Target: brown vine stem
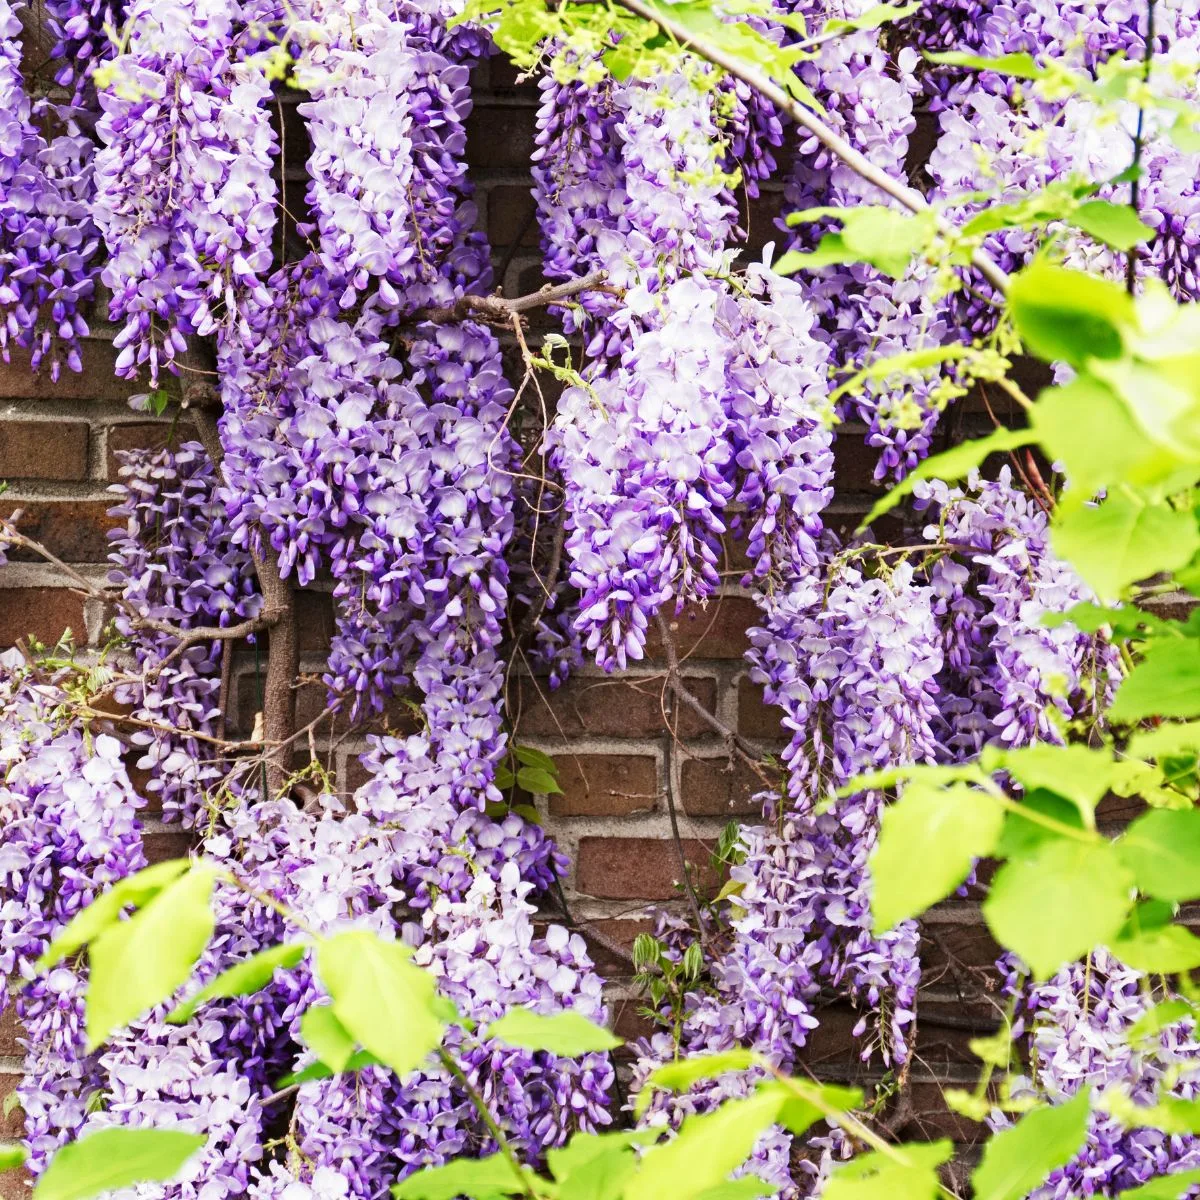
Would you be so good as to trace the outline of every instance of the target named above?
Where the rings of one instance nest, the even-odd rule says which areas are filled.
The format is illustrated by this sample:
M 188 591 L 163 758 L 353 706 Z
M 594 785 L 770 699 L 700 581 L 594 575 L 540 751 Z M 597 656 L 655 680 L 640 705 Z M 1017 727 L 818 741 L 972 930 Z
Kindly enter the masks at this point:
M 476 317 L 507 325 L 511 324 L 513 317 L 527 311 L 558 303 L 586 291 L 602 291 L 614 293 L 615 289 L 606 284 L 607 274 L 602 270 L 555 285 L 547 285 L 535 292 L 509 299 L 496 295 L 469 294 L 462 297 L 451 306 L 433 307 L 416 310 L 406 319 L 406 324 L 425 322 L 446 323 Z
M 298 643 L 294 594 L 289 583 L 281 577 L 276 551 L 267 546 L 252 554 L 263 597 L 262 618 L 270 629 L 266 673 L 263 686 L 263 744 L 272 748 L 264 756 L 267 789 L 270 794 L 279 793 L 291 772 L 296 722 L 296 692 L 294 686 L 299 667 Z M 210 406 L 193 403 L 185 391 L 185 405 L 191 409 L 198 434 L 217 472 L 221 471 L 224 456 L 215 416 Z M 195 385 L 211 393 L 211 384 Z
M 773 787 L 777 784 L 763 768 L 761 755 L 753 745 L 708 709 L 687 687 L 682 678 L 677 648 L 668 623 L 659 612 L 655 617 L 667 664 L 666 673 L 666 685 L 680 703 L 686 706 L 712 729 L 723 737 L 733 753 L 749 766 L 766 786 Z
M 811 134 L 856 173 L 913 213 L 932 212 L 932 207 L 921 193 L 893 178 L 858 151 L 844 138 L 767 76 L 733 56 L 690 32 L 663 9 L 641 0 L 616 0 L 619 5 L 638 16 L 653 23 L 681 45 L 751 87 Z M 1010 277 L 984 250 L 978 249 L 972 257 L 973 265 L 999 292 L 1007 292 Z M 951 225 L 938 213 L 937 222 L 940 232 L 952 232 Z

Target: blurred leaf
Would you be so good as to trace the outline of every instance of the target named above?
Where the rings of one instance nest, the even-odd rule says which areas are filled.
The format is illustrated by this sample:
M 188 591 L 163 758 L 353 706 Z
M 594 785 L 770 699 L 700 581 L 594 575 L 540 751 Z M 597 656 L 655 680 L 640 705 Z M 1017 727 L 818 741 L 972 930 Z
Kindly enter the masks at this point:
M 928 53 L 924 56 L 933 63 L 993 72 L 1018 78 L 1037 79 L 1044 77 L 1046 73 L 1028 53 L 1015 53 L 992 57 L 981 56 L 959 51 L 951 51 L 940 53 Z
M 593 1052 L 612 1050 L 622 1045 L 622 1041 L 605 1028 L 589 1020 L 581 1014 L 571 1010 L 545 1015 L 536 1013 L 525 1007 L 513 1007 L 502 1017 L 488 1026 L 487 1035 L 510 1045 L 532 1050 L 541 1050 L 567 1057 L 573 1057 Z
M 1094 828 L 1094 815 L 1097 805 L 1109 790 L 1116 766 L 1111 750 L 1078 745 L 1056 746 L 1043 743 L 1007 750 L 986 746 L 981 756 L 981 763 L 987 772 L 1004 771 L 1025 789 L 1053 791 L 1072 802 L 1078 809 L 1086 828 Z
M 719 1053 L 690 1055 L 672 1060 L 653 1070 L 647 1078 L 635 1101 L 634 1113 L 640 1116 L 648 1106 L 656 1089 L 674 1092 L 684 1092 L 700 1080 L 713 1078 L 731 1071 L 745 1071 L 759 1061 L 755 1052 L 743 1048 Z
M 0 1171 L 6 1171 L 16 1169 L 23 1165 L 27 1156 L 25 1148 L 21 1145 L 11 1144 L 0 1144 Z
M 1196 1009 L 1190 1002 L 1182 999 L 1175 999 L 1159 1003 L 1148 1009 L 1128 1031 L 1127 1039 L 1132 1042 L 1155 1036 L 1185 1018 L 1196 1018 Z
M 334 1075 L 345 1070 L 356 1049 L 355 1039 L 337 1018 L 332 1007 L 325 1005 L 315 1005 L 305 1010 L 300 1020 L 300 1034 L 302 1042 L 317 1055 L 321 1063 L 329 1068 Z
M 1071 223 L 1098 241 L 1124 253 L 1154 236 L 1155 230 L 1140 219 L 1129 205 L 1119 204 L 1104 200 L 1093 200 L 1079 206 L 1067 218 Z
M 300 943 L 288 943 L 270 947 L 229 968 L 217 976 L 199 991 L 176 1007 L 166 1020 L 173 1024 L 182 1024 L 189 1020 L 199 1006 L 210 1000 L 252 994 L 267 986 L 274 979 L 275 970 L 295 967 L 302 959 L 308 946 Z
M 865 205 L 853 208 L 818 207 L 789 214 L 786 222 L 791 225 L 833 217 L 843 224 L 840 232 L 826 234 L 813 252 L 787 251 L 772 266 L 777 274 L 787 275 L 799 270 L 820 268 L 828 265 L 852 262 L 866 262 L 895 279 L 903 276 L 914 256 L 929 246 L 937 232 L 936 216 L 932 211 L 913 214 L 891 207 Z
M 480 1159 L 459 1158 L 440 1166 L 419 1170 L 391 1188 L 392 1194 L 397 1200 L 454 1200 L 458 1197 L 467 1196 L 474 1200 L 493 1200 L 512 1195 L 523 1195 L 526 1191 L 524 1179 L 516 1173 L 504 1154 L 496 1153 Z
M 375 1055 L 401 1076 L 420 1066 L 440 1044 L 444 1028 L 433 975 L 411 963 L 412 950 L 401 942 L 386 941 L 369 930 L 349 930 L 318 942 L 316 950 L 316 971 L 333 1001 L 333 1013 L 356 1042 Z
M 954 1147 L 948 1139 L 930 1143 L 906 1143 L 894 1146 L 890 1153 L 875 1152 L 860 1155 L 844 1165 L 836 1168 L 822 1190 L 822 1200 L 920 1200 L 933 1200 L 941 1193 L 937 1169 L 951 1157 Z
M 1200 897 L 1200 810 L 1190 809 L 1185 811 L 1156 810 L 1143 815 L 1133 822 L 1116 845 L 1122 859 L 1132 872 L 1138 889 L 1147 895 L 1171 902 L 1181 902 Z
M 1169 975 L 1190 971 L 1200 967 L 1200 940 L 1190 930 L 1178 925 L 1167 925 L 1130 934 L 1116 938 L 1108 947 L 1116 957 L 1133 969 L 1147 973 Z
M 1121 684 L 1108 713 L 1113 720 L 1123 722 L 1136 722 L 1152 716 L 1185 717 L 1200 715 L 1200 640 L 1164 638 L 1148 642 L 1143 657 Z
M 1117 1195 L 1116 1200 L 1178 1200 L 1187 1188 L 1200 1182 L 1200 1169 L 1191 1169 L 1153 1179 L 1142 1185 L 1122 1192 Z
M 834 18 L 827 21 L 822 30 L 822 35 L 837 34 L 850 31 L 875 29 L 887 23 L 902 19 L 919 11 L 922 6 L 922 0 L 912 0 L 914 2 L 902 5 L 882 4 L 874 6 L 855 18 L 848 19 Z
M 942 789 L 916 780 L 906 788 L 898 801 L 884 808 L 878 842 L 870 858 L 871 904 L 875 934 L 882 934 L 906 918 L 916 916 L 953 892 L 965 879 L 977 859 L 990 853 L 1001 831 L 1005 814 L 995 800 L 968 784 L 958 782 Z
M 1016 952 L 1030 968 L 1036 980 L 1044 980 L 1098 944 L 1108 944 L 1119 932 L 1131 905 L 1132 875 L 1111 843 L 1103 840 L 1078 840 L 1060 836 L 1037 844 L 1028 856 L 1007 861 L 997 873 L 982 908 L 988 926 L 1001 945 Z
M 111 1127 L 99 1130 L 65 1146 L 55 1154 L 33 1191 L 33 1200 L 83 1200 L 140 1183 L 165 1182 L 174 1178 L 186 1163 L 206 1142 L 203 1136 L 168 1129 Z
M 211 898 L 216 876 L 215 869 L 202 861 L 156 893 L 131 918 L 111 924 L 89 946 L 90 972 L 85 1002 L 88 1050 L 98 1047 L 111 1033 L 170 997 L 188 978 L 212 934 L 214 926 Z
M 1086 1136 L 1090 1106 L 1090 1090 L 1085 1087 L 1064 1104 L 1036 1109 L 1023 1116 L 1014 1126 L 996 1133 L 985 1143 L 982 1160 L 971 1176 L 975 1200 L 1020 1200 L 1042 1185 L 1052 1170 L 1067 1163 L 1081 1149 Z

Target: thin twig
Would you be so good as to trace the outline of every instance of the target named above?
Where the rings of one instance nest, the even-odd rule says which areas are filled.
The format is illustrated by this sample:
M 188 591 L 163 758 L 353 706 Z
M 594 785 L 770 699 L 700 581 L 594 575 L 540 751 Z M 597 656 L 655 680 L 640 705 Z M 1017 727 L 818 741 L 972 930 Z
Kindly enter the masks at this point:
M 602 270 L 555 285 L 547 285 L 533 293 L 509 299 L 496 295 L 465 295 L 452 305 L 418 309 L 406 319 L 409 324 L 424 322 L 447 323 L 475 317 L 508 325 L 514 316 L 530 310 L 555 304 L 586 291 L 614 292 L 613 288 L 605 283 L 608 274 Z

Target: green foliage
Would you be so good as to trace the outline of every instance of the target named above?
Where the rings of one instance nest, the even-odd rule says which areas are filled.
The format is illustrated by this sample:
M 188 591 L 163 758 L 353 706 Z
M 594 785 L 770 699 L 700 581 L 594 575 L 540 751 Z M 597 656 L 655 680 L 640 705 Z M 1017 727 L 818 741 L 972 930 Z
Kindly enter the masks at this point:
M 992 797 L 961 781 L 945 787 L 918 780 L 907 785 L 899 801 L 885 809 L 877 846 L 869 862 L 873 886 L 872 909 L 877 933 L 885 932 L 903 919 L 914 916 L 952 893 L 966 878 L 976 859 L 990 853 L 1000 834 L 1005 815 Z
M 1090 1106 L 1090 1092 L 1083 1088 L 1075 1097 L 1061 1105 L 1036 1109 L 1022 1117 L 1015 1125 L 994 1135 L 986 1144 L 981 1162 L 971 1176 L 975 1200 L 1019 1200 L 1044 1182 L 1052 1170 L 1068 1162 L 1080 1149 L 1086 1135 Z
M 1181 902 L 1200 897 L 1200 810 L 1190 809 L 1186 811 L 1152 811 L 1137 819 L 1117 845 L 1121 858 L 1133 874 L 1138 889 L 1146 895 L 1173 902 Z
M 503 1153 L 496 1153 L 479 1159 L 455 1159 L 442 1166 L 420 1170 L 392 1188 L 392 1195 L 398 1200 L 454 1200 L 465 1195 L 473 1200 L 500 1200 L 504 1197 L 524 1193 L 526 1189 L 523 1175 L 516 1171 Z
M 350 930 L 318 941 L 315 958 L 317 972 L 332 1001 L 332 1013 L 354 1040 L 401 1076 L 421 1065 L 440 1044 L 446 1023 L 439 1017 L 434 977 L 411 962 L 412 950 L 400 942 L 387 942 L 367 930 Z
M 0 1172 L 17 1169 L 23 1165 L 26 1159 L 26 1152 L 23 1146 L 4 1143 L 0 1143 Z
M 1194 1169 L 1153 1179 L 1138 1187 L 1119 1193 L 1116 1200 L 1178 1200 L 1189 1186 L 1200 1183 L 1200 1170 Z
M 880 1151 L 861 1155 L 835 1171 L 822 1192 L 822 1200 L 877 1200 L 885 1196 L 890 1200 L 934 1200 L 941 1192 L 937 1169 L 951 1157 L 954 1145 L 947 1140 L 921 1144 L 903 1144 L 890 1148 L 887 1154 Z
M 175 1178 L 186 1163 L 205 1143 L 203 1136 L 168 1129 L 112 1127 L 100 1130 L 62 1148 L 41 1176 L 33 1193 L 33 1200 L 84 1200 L 139 1183 L 164 1182 Z
M 1155 716 L 1190 717 L 1200 714 L 1200 640 L 1161 638 L 1148 643 L 1142 658 L 1120 687 L 1109 711 L 1110 716 L 1116 721 L 1133 722 Z
M 618 1048 L 623 1042 L 605 1029 L 575 1012 L 568 1010 L 548 1015 L 537 1014 L 526 1008 L 514 1008 L 488 1027 L 487 1034 L 509 1045 L 571 1057 Z
M 885 206 L 860 206 L 853 208 L 818 207 L 788 214 L 787 223 L 791 226 L 832 217 L 842 222 L 841 232 L 825 234 L 816 250 L 809 252 L 788 251 L 775 262 L 774 269 L 779 274 L 791 274 L 798 270 L 815 269 L 834 264 L 860 262 L 868 263 L 893 278 L 902 277 L 914 256 L 928 248 L 937 233 L 937 221 L 932 209 L 916 215 Z
M 267 986 L 273 978 L 276 970 L 296 967 L 308 949 L 304 943 L 285 943 L 265 949 L 221 973 L 196 993 L 178 1006 L 167 1018 L 170 1023 L 182 1024 L 189 1020 L 199 1006 L 210 1000 L 252 994 Z

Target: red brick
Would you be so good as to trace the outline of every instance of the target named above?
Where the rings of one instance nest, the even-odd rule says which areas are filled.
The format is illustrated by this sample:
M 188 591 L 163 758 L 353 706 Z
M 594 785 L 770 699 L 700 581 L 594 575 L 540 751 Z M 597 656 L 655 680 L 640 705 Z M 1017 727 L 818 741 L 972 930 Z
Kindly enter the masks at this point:
M 535 110 L 529 107 L 495 106 L 480 105 L 476 107 L 467 121 L 467 156 L 476 168 L 518 167 L 528 169 L 534 149 Z
M 587 943 L 592 962 L 603 977 L 609 979 L 631 975 L 633 970 L 631 963 L 626 955 L 631 953 L 633 942 L 638 934 L 653 932 L 653 921 L 647 919 L 612 918 L 581 923 L 577 929 Z M 604 943 L 612 943 L 627 953 L 619 954 Z
M 643 1013 L 644 1000 L 623 999 L 614 1004 L 613 1019 L 613 1033 L 627 1042 L 649 1037 L 659 1027 L 655 1021 Z
M 670 839 L 590 836 L 580 839 L 577 860 L 577 889 L 583 894 L 602 899 L 667 900 L 682 893 L 682 878 L 675 844 Z M 720 873 L 711 863 L 711 846 L 695 840 L 685 840 L 683 844 L 685 854 L 693 869 L 693 879 L 702 891 L 716 891 L 720 885 Z
M 88 426 L 82 422 L 60 421 L 23 420 L 0 423 L 0 479 L 36 478 L 46 480 L 73 481 L 86 479 L 88 470 Z
M 767 704 L 763 697 L 763 687 L 744 675 L 738 682 L 738 710 L 737 727 L 740 734 L 750 738 L 777 739 L 787 735 L 781 724 L 783 713 L 777 706 Z
M 11 1057 L 24 1053 L 17 1041 L 19 1030 L 13 1006 L 10 1003 L 0 1016 L 0 1057 Z
M 187 857 L 193 846 L 191 835 L 183 830 L 173 830 L 171 831 L 156 831 L 145 834 L 143 839 L 148 865 L 175 858 Z
M 84 370 L 78 373 L 63 369 L 57 382 L 51 381 L 48 370 L 31 371 L 29 352 L 16 347 L 11 350 L 11 363 L 0 362 L 0 399 L 64 399 L 90 401 L 112 400 L 123 401 L 132 395 L 149 391 L 147 383 L 116 378 L 114 371 L 116 355 L 110 343 L 98 340 L 85 343 L 83 350 Z
M 743 597 L 723 596 L 703 604 L 690 604 L 676 617 L 667 618 L 681 662 L 688 657 L 708 659 L 740 659 L 748 647 L 747 630 L 759 621 L 761 614 L 752 601 Z M 647 643 L 647 655 L 659 661 L 663 656 L 656 626 L 652 625 Z
M 168 446 L 175 447 L 197 438 L 196 429 L 189 423 L 148 422 L 119 424 L 109 427 L 107 439 L 107 479 L 118 481 L 120 464 L 117 453 L 132 450 L 158 450 Z
M 63 588 L 33 588 L 25 589 L 9 588 L 0 590 L 0 646 L 10 647 L 20 639 L 30 635 L 48 645 L 53 645 L 68 627 L 73 631 L 77 644 L 84 644 L 86 637 L 82 599 Z
M 73 563 L 99 563 L 106 562 L 109 548 L 108 531 L 118 526 L 120 520 L 107 515 L 114 503 L 113 499 L 85 501 L 64 499 L 27 501 L 20 502 L 21 517 L 17 524 L 19 531 L 39 543 L 62 560 Z M 34 551 L 13 550 L 8 555 L 12 561 L 42 561 Z
M 298 591 L 295 597 L 298 647 L 301 653 L 314 653 L 328 651 L 334 631 L 334 604 L 332 595 L 328 592 Z
M 550 796 L 550 813 L 557 817 L 586 816 L 626 816 L 636 813 L 652 811 L 656 806 L 658 787 L 656 759 L 649 756 L 563 754 L 557 758 L 558 780 L 563 794 Z
M 539 242 L 538 225 L 536 218 L 536 203 L 529 187 L 497 186 L 489 191 L 487 200 L 488 234 L 490 243 L 499 251 L 505 251 L 515 243 L 522 248 L 536 248 Z
M 640 679 L 619 678 L 593 679 L 574 677 L 556 691 L 549 691 L 545 680 L 522 677 L 518 681 L 518 737 L 573 737 L 586 735 L 608 737 L 660 737 L 666 732 L 661 677 Z M 709 711 L 715 711 L 716 685 L 711 678 L 686 677 L 687 686 Z M 678 734 L 682 737 L 694 737 L 708 731 L 708 726 L 694 713 L 685 709 L 679 713 Z
M 24 1170 L 6 1172 L 0 1175 L 0 1200 L 29 1200 L 31 1180 Z
M 727 757 L 686 759 L 682 764 L 681 800 L 683 808 L 689 815 L 699 817 L 726 817 L 757 814 L 762 807 L 752 799 L 755 794 L 764 790 L 765 785 L 749 767 L 739 761 L 730 762 Z
M 867 445 L 864 435 L 858 434 L 843 434 L 838 436 L 835 445 L 835 486 L 838 491 L 869 492 L 882 491 L 882 486 L 873 476 L 880 452 L 878 448 Z

